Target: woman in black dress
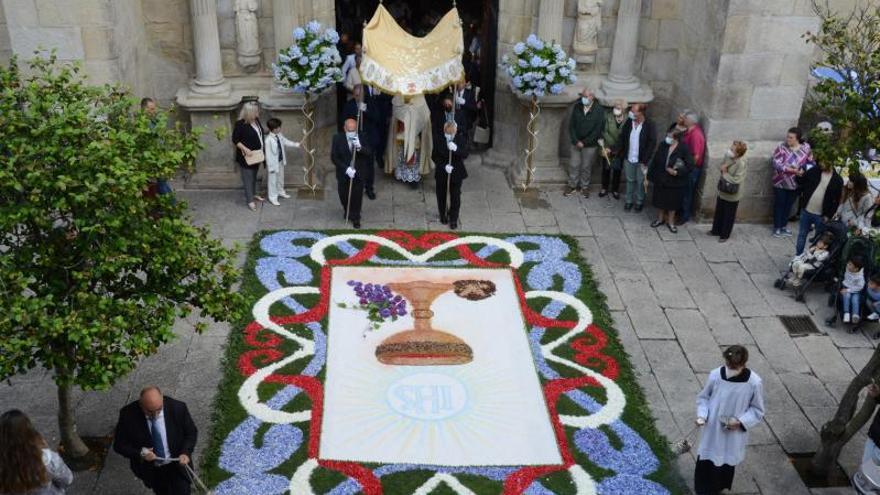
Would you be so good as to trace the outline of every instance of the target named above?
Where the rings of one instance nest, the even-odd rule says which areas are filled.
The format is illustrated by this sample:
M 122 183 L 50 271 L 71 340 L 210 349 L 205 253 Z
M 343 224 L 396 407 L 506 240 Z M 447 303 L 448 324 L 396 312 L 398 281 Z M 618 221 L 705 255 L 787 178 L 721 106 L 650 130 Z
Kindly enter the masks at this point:
M 235 155 L 241 174 L 247 206 L 253 211 L 257 211 L 255 201 L 264 201 L 262 197 L 256 194 L 257 173 L 262 162 L 248 164 L 246 157 L 251 157 L 257 150 L 262 152 L 265 132 L 259 119 L 259 107 L 256 102 L 248 102 L 243 104 L 240 112 L 239 119 L 235 124 L 232 136 L 232 141 L 236 148 Z
M 692 153 L 681 140 L 683 133 L 677 130 L 674 125 L 668 129 L 665 141 L 660 144 L 649 167 L 648 178 L 654 185 L 653 204 L 658 211 L 658 218 L 650 225 L 655 228 L 666 224 L 671 233 L 677 233 L 675 218 L 676 211 L 681 208 L 686 190 L 688 175 L 695 165 Z

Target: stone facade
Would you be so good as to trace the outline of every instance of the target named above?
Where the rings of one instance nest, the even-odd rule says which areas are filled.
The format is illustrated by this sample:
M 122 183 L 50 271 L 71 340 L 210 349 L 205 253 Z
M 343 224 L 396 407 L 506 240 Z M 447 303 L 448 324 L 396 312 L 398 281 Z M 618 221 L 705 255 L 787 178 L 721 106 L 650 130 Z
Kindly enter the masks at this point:
M 767 215 L 770 196 L 767 161 L 771 149 L 783 136 L 786 129 L 797 122 L 808 85 L 809 64 L 817 54 L 799 38 L 804 31 L 818 27 L 809 0 L 640 0 L 603 0 L 595 63 L 579 66 L 580 81 L 563 96 L 542 104 L 540 145 L 537 154 L 539 183 L 552 184 L 562 182 L 570 150 L 565 130 L 570 104 L 581 87 L 601 88 L 611 69 L 618 10 L 623 2 L 640 5 L 635 56 L 626 63 L 652 96 L 649 116 L 661 126 L 671 122 L 677 109 L 688 107 L 700 112 L 709 142 L 709 160 L 701 204 L 702 216 L 711 214 L 714 204 L 717 161 L 733 138 L 749 141 L 751 170 L 740 215 L 743 220 L 763 220 Z M 274 89 L 269 68 L 278 47 L 288 44 L 292 28 L 314 18 L 329 26 L 335 22 L 335 3 L 331 0 L 259 0 L 256 13 L 262 61 L 249 73 L 239 65 L 236 52 L 235 0 L 209 0 L 217 24 L 198 25 L 220 42 L 195 39 L 192 7 L 203 0 L 0 0 L 0 62 L 15 54 L 26 58 L 38 48 L 55 48 L 61 60 L 81 60 L 88 76 L 95 83 L 122 82 L 137 95 L 154 95 L 163 105 L 178 104 L 191 124 L 230 130 L 242 98 L 257 96 L 267 114 L 281 115 L 288 135 L 296 138 L 301 128 L 301 98 Z M 558 42 L 571 53 L 577 20 L 577 0 L 498 0 L 498 57 L 533 31 Z M 496 81 L 494 147 L 484 157 L 484 164 L 502 167 L 514 183 L 520 175 L 528 107 L 510 92 L 501 73 Z M 238 184 L 228 143 L 205 137 L 206 150 L 189 185 L 193 187 L 234 187 Z M 318 107 L 318 157 L 321 164 L 333 127 L 332 95 L 327 95 Z M 879 0 L 834 0 L 833 5 L 844 11 L 857 2 Z M 212 62 L 198 59 L 197 52 L 217 57 L 218 70 Z M 290 173 L 292 184 L 302 181 L 301 174 Z M 198 74 L 201 69 L 214 75 Z

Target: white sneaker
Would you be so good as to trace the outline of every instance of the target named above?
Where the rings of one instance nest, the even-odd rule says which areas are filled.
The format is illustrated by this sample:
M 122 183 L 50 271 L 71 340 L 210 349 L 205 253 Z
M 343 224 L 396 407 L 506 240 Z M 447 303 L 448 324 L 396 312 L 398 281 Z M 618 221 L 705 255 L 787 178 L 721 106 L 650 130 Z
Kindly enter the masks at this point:
M 270 198 L 269 200 L 270 204 L 274 205 L 275 206 L 280 206 L 280 203 L 275 199 Z
M 851 322 L 851 318 L 850 313 L 844 313 L 843 318 L 843 322 L 845 323 L 849 323 Z
M 879 315 L 875 312 L 873 312 L 867 316 L 867 320 L 871 321 L 875 321 L 880 320 L 880 315 Z
M 855 324 L 859 323 L 860 319 L 861 318 L 857 315 L 853 315 L 852 318 L 852 323 Z
M 285 199 L 289 199 L 291 196 L 285 192 L 278 193 L 280 197 Z

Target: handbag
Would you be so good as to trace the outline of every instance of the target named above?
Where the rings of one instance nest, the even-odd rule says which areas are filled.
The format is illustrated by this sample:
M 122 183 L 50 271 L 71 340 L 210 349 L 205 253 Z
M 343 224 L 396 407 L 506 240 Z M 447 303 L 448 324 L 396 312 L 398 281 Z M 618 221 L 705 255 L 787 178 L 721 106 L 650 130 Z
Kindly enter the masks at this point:
M 475 127 L 473 142 L 477 144 L 488 144 L 490 140 L 491 134 L 491 128 L 489 124 L 487 114 L 484 103 L 483 109 L 483 113 L 482 126 L 479 122 Z
M 734 194 L 738 193 L 740 184 L 734 183 L 727 180 L 721 177 L 718 182 L 718 190 L 723 193 Z
M 262 149 L 258 150 L 253 150 L 250 156 L 244 154 L 245 161 L 248 166 L 258 164 L 265 161 L 265 157 L 264 153 Z

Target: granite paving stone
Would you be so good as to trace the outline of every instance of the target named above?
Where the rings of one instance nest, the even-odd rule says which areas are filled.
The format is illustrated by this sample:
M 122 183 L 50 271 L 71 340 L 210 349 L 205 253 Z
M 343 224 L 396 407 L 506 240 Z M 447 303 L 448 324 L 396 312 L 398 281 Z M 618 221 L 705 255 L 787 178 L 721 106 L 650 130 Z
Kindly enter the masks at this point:
M 657 299 L 662 308 L 696 308 L 696 305 L 691 297 L 689 292 L 677 272 L 673 264 L 669 262 L 642 261 L 641 266 L 646 274 Z
M 777 372 L 797 372 L 806 373 L 810 371 L 810 367 L 782 324 L 776 317 L 764 317 L 760 318 L 750 318 L 743 320 L 760 349 Z
M 622 274 L 613 276 L 622 299 L 636 331 L 640 338 L 667 339 L 674 339 L 675 336 L 662 310 L 658 304 L 644 274 Z
M 693 370 L 700 372 L 708 372 L 718 367 L 721 357 L 721 349 L 715 341 L 702 315 L 697 310 L 681 309 L 665 309 L 666 315 L 683 350 Z
M 825 336 L 810 335 L 793 339 L 800 351 L 810 365 L 815 375 L 824 382 L 848 381 L 855 377 L 855 373 L 835 346 L 829 337 Z
M 710 267 L 741 317 L 766 316 L 775 314 L 747 274 L 738 263 L 710 263 Z

